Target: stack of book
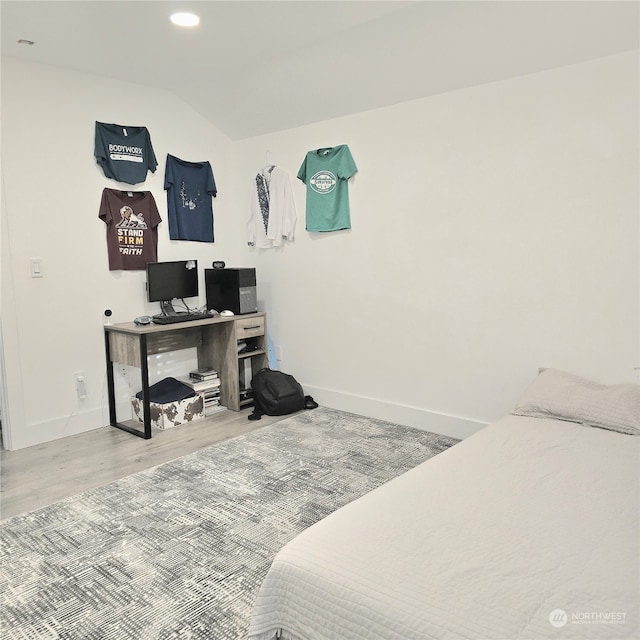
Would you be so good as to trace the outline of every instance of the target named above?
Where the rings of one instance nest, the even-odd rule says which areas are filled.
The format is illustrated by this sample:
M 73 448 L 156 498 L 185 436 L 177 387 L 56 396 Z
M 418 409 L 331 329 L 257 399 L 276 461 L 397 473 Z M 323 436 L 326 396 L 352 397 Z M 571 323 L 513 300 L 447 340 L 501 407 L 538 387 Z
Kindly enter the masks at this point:
M 200 381 L 207 381 L 213 379 L 218 379 L 218 374 L 217 370 L 213 369 L 198 369 L 190 372 L 189 374 L 189 378 L 197 382 Z
M 209 416 L 224 409 L 220 404 L 220 379 L 217 371 L 213 369 L 198 369 L 190 372 L 188 377 L 179 378 L 181 381 L 188 385 L 204 397 L 204 406 L 205 416 Z

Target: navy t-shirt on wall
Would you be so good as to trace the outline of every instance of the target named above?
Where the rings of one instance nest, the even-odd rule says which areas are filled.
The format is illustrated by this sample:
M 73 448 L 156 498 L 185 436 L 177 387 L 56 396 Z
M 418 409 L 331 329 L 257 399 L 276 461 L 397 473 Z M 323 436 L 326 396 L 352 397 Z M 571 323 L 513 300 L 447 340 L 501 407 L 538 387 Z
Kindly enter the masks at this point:
M 106 177 L 132 185 L 146 181 L 147 171 L 155 172 L 157 165 L 157 160 L 151 142 L 150 134 L 145 126 L 124 126 L 116 124 L 109 124 L 96 121 L 95 126 L 95 147 L 94 154 Z
M 164 188 L 167 192 L 167 201 L 169 230 L 170 238 L 174 240 L 187 240 L 205 242 L 214 242 L 212 197 L 218 195 L 211 166 L 208 161 L 200 162 L 187 162 L 167 153 Z

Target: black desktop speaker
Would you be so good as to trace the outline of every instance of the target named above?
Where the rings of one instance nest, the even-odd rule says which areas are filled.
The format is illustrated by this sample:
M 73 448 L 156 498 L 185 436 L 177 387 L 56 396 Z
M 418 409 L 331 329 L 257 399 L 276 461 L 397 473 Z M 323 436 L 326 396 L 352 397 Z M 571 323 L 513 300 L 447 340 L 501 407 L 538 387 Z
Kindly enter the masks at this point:
M 223 310 L 229 310 L 237 314 L 257 313 L 257 297 L 255 268 L 217 268 L 215 269 L 205 269 L 206 304 L 208 309 L 213 309 L 219 312 Z

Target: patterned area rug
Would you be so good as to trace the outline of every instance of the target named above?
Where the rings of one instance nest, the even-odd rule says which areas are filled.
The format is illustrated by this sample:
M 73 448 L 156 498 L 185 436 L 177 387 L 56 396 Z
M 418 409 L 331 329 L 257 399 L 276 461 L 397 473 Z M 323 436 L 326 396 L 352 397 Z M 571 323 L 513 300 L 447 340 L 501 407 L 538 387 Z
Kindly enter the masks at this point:
M 244 639 L 254 598 L 276 552 L 298 533 L 338 508 L 453 445 L 456 439 L 320 407 L 224 442 L 44 508 L 9 519 L 0 526 L 0 590 L 3 599 L 0 618 L 3 639 L 137 640 Z

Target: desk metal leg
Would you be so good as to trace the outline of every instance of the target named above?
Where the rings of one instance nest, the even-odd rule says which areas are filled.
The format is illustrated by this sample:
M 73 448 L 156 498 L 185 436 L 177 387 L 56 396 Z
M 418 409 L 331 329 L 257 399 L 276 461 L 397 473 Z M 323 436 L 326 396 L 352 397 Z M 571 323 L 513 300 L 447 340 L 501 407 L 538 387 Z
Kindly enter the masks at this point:
M 113 363 L 111 359 L 109 334 L 106 330 L 104 333 L 105 339 L 105 349 L 106 357 L 107 377 L 108 397 L 109 409 L 110 425 L 115 426 L 117 422 L 115 400 L 115 390 L 113 368 Z
M 110 348 L 109 333 L 105 330 L 105 348 L 107 371 L 107 381 L 110 425 L 134 435 L 146 439 L 152 438 L 149 395 L 148 366 L 147 359 L 147 343 L 146 336 L 140 336 L 141 364 L 141 371 L 143 398 L 144 426 L 144 432 L 143 432 L 128 425 L 117 421 L 116 409 L 114 376 Z
M 151 427 L 150 404 L 149 379 L 148 374 L 148 366 L 147 335 L 140 335 L 141 367 L 142 390 L 143 400 L 144 430 L 144 438 L 149 440 L 152 436 Z

